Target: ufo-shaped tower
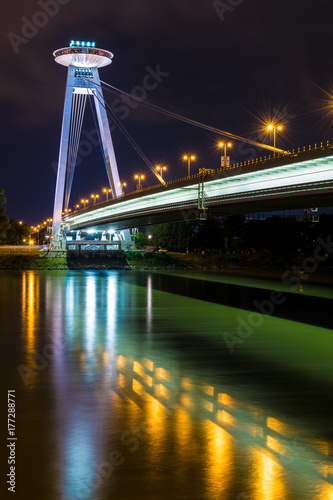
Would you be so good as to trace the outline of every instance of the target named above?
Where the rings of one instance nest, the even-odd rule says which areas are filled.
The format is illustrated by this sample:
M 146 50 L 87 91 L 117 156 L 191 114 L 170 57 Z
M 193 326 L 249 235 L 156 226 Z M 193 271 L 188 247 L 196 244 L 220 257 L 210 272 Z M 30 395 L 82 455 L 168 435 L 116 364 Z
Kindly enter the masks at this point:
M 79 146 L 85 107 L 88 96 L 93 100 L 95 106 L 100 138 L 109 182 L 113 197 L 121 196 L 122 192 L 119 180 L 118 170 L 101 86 L 98 69 L 111 64 L 113 56 L 111 52 L 96 47 L 94 42 L 71 41 L 70 46 L 59 49 L 53 52 L 54 58 L 57 63 L 68 68 L 60 145 L 53 218 L 53 243 L 60 240 L 61 217 L 64 208 L 68 208 L 75 167 Z

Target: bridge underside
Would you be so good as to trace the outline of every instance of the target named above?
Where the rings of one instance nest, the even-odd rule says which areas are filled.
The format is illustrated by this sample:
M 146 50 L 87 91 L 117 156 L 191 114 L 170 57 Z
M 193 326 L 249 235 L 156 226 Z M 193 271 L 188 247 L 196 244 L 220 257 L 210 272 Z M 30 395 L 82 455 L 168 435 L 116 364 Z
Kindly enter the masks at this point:
M 267 192 L 265 197 L 250 198 L 246 197 L 237 199 L 233 198 L 222 197 L 206 204 L 208 211 L 208 215 L 216 216 L 242 214 L 294 209 L 301 209 L 313 207 L 324 207 L 332 205 L 333 183 L 329 192 L 318 192 L 312 195 L 298 195 L 291 198 L 290 195 L 280 193 L 276 194 L 271 194 L 269 198 Z M 75 230 L 94 227 L 97 230 L 104 230 L 111 225 L 113 230 L 121 230 L 133 227 L 138 227 L 169 222 L 188 221 L 197 219 L 199 213 L 197 203 L 190 203 L 185 206 L 164 208 L 162 212 L 157 210 L 153 213 L 138 213 L 128 214 L 123 217 L 109 218 L 101 219 L 97 224 L 92 221 L 69 226 Z

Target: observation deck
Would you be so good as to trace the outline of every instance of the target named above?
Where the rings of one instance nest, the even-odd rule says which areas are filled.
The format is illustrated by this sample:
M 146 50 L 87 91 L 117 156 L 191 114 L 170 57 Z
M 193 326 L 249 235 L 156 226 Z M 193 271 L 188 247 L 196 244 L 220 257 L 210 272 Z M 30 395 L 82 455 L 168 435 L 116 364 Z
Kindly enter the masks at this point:
M 55 62 L 66 67 L 71 66 L 82 68 L 100 68 L 108 65 L 112 63 L 113 54 L 106 50 L 84 45 L 86 46 L 77 46 L 61 48 L 53 52 L 53 56 L 55 57 Z

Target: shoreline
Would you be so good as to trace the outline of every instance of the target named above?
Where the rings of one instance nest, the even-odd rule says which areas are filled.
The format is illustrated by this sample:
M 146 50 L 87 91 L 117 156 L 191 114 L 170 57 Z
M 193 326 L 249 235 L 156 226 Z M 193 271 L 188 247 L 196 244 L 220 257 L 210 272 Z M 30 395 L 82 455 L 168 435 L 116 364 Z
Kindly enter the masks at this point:
M 156 252 L 134 251 L 124 252 L 122 256 L 106 257 L 96 255 L 77 259 L 63 257 L 51 258 L 34 254 L 3 254 L 0 247 L 0 271 L 21 271 L 32 270 L 36 271 L 43 270 L 51 271 L 76 270 L 114 270 L 171 271 L 192 271 L 244 276 L 253 276 L 265 278 L 281 279 L 283 272 L 290 270 L 290 276 L 298 274 L 309 282 L 327 284 L 333 284 L 333 256 L 327 256 L 324 262 L 317 262 L 312 255 L 296 255 L 292 256 L 264 254 L 200 254 L 192 253 L 185 254 L 166 252 Z M 316 269 L 311 272 L 306 268 L 310 261 Z

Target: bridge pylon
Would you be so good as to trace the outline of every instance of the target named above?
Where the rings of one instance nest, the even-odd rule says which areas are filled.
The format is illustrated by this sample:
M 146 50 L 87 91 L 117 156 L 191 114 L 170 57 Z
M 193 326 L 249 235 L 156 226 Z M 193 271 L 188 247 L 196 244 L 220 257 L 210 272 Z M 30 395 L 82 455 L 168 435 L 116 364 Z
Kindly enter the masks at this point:
M 67 77 L 59 154 L 53 216 L 53 244 L 61 243 L 61 226 L 63 209 L 68 208 L 74 173 L 77 157 L 87 96 L 92 96 L 97 118 L 100 139 L 108 178 L 113 197 L 122 196 L 122 191 L 114 149 L 102 91 L 100 86 L 99 69 L 112 63 L 113 54 L 107 50 L 96 48 L 94 42 L 77 42 L 72 41 L 69 47 L 56 50 L 53 54 L 57 63 L 67 67 Z

